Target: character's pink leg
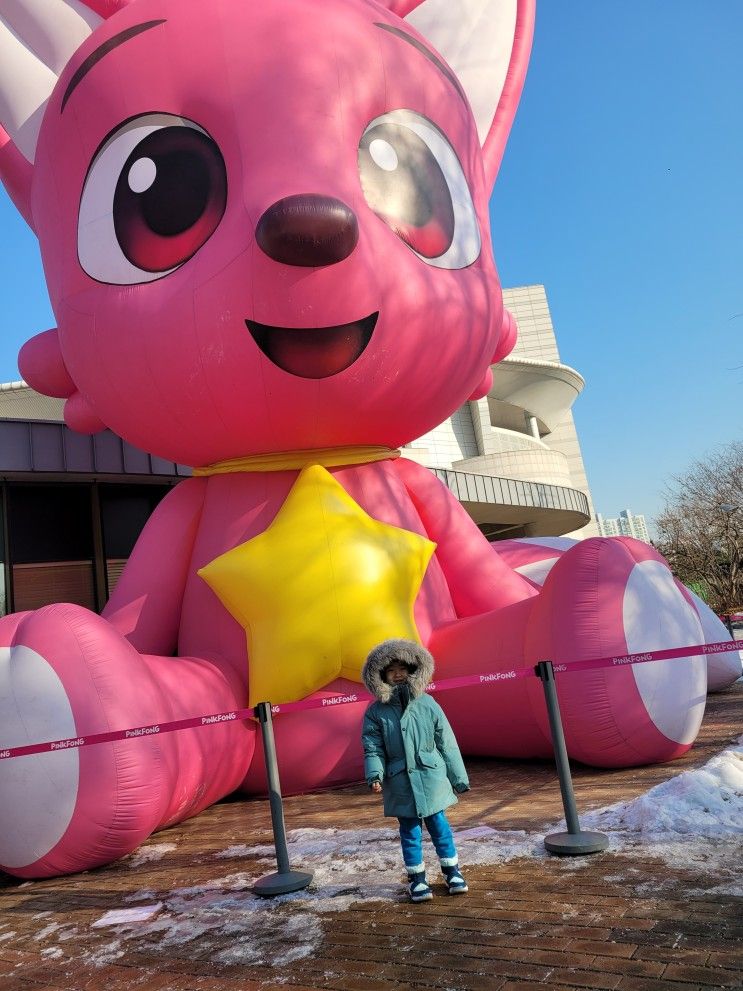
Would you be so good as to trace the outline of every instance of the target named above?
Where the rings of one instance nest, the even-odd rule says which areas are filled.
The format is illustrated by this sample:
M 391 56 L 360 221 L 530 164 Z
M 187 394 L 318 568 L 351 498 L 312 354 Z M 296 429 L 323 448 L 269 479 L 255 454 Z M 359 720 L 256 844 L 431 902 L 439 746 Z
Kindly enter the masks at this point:
M 191 816 L 235 788 L 244 774 L 254 748 L 255 726 L 233 721 L 167 734 L 154 733 L 132 739 L 0 761 L 0 867 L 19 877 L 43 877 L 79 871 L 115 860 L 133 849 L 157 829 Z M 0 748 L 81 736 L 236 709 L 245 704 L 244 687 L 234 683 L 211 661 L 141 655 L 102 618 L 78 606 L 58 604 L 0 623 Z
M 443 691 L 435 696 L 452 724 L 463 752 L 470 755 L 496 755 L 506 757 L 531 757 L 548 756 L 551 752 L 550 740 L 539 718 L 539 700 L 534 700 L 529 690 L 529 680 L 512 678 L 512 672 L 525 668 L 524 648 L 526 629 L 536 599 L 532 598 L 495 611 L 456 621 L 435 630 L 428 645 L 436 661 L 435 682 L 463 675 L 486 674 L 487 678 L 475 686 Z
M 590 538 L 569 549 L 553 567 L 537 600 L 528 626 L 525 657 L 532 663 L 547 658 L 559 665 L 599 657 L 613 657 L 704 643 L 704 635 L 689 594 L 677 585 L 664 559 L 648 544 L 629 538 Z M 687 751 L 698 734 L 706 699 L 706 658 L 693 652 L 685 658 L 632 665 L 615 664 L 611 668 L 558 676 L 558 690 L 569 753 L 574 759 L 597 766 L 630 766 L 671 760 Z
M 534 666 L 540 659 L 567 666 L 577 661 L 704 643 L 703 633 L 689 597 L 677 586 L 664 560 L 647 544 L 628 538 L 595 539 L 580 542 L 565 552 L 553 566 L 538 597 L 504 610 L 452 623 L 434 632 L 429 646 L 437 661 L 437 677 L 441 679 L 459 674 L 495 671 L 497 678 L 478 687 L 441 693 L 440 698 L 466 753 L 530 757 L 550 754 L 548 722 L 541 683 L 535 678 L 509 681 L 509 669 Z M 569 756 L 594 766 L 629 766 L 668 760 L 683 754 L 695 739 L 703 714 L 706 691 L 705 658 L 695 655 L 683 659 L 558 675 L 558 691 Z

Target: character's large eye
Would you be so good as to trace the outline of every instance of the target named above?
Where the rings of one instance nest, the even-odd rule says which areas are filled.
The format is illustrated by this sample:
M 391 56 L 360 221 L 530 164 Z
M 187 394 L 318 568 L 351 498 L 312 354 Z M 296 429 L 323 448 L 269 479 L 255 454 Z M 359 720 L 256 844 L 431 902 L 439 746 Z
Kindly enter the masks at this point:
M 481 246 L 479 227 L 469 188 L 459 159 L 443 133 L 429 120 L 413 111 L 398 110 L 376 118 L 368 125 L 360 141 L 358 161 L 362 188 L 368 204 L 421 259 L 433 266 L 449 269 L 460 269 L 472 264 L 479 257 Z
M 192 121 L 165 114 L 150 114 L 131 121 L 119 128 L 103 145 L 90 166 L 83 189 L 78 222 L 78 255 L 82 267 L 92 278 L 105 283 L 125 285 L 149 282 L 164 277 L 192 257 L 214 232 L 224 214 L 227 190 L 226 170 L 219 148 L 207 133 Z

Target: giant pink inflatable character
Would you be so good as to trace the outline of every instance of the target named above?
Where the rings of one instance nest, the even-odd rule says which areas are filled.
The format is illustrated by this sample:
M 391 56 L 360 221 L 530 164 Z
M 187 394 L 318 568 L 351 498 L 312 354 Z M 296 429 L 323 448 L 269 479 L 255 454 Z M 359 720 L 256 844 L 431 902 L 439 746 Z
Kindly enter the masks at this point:
M 512 669 L 548 656 L 562 662 L 640 647 L 701 642 L 694 613 L 657 554 L 634 542 L 585 541 L 560 558 L 541 592 L 500 559 L 447 489 L 396 450 L 490 388 L 490 366 L 512 348 L 516 327 L 504 309 L 489 239 L 488 200 L 523 82 L 532 32 L 533 0 L 78 0 L 0 0 L 0 176 L 38 237 L 58 327 L 31 340 L 21 352 L 21 373 L 40 392 L 66 398 L 66 423 L 89 433 L 107 426 L 135 445 L 202 470 L 172 491 L 151 518 L 102 617 L 63 603 L 0 622 L 0 748 L 230 710 L 267 698 L 274 703 L 357 690 L 365 651 L 384 635 L 419 636 L 437 656 L 440 675 Z M 18 877 L 39 877 L 85 869 L 128 853 L 154 831 L 192 815 L 236 788 L 259 792 L 264 782 L 254 723 L 227 721 L 206 728 L 0 762 L 0 865 Z M 569 746 L 574 757 L 603 766 L 664 760 L 684 752 L 695 736 L 704 703 L 703 660 L 622 670 L 563 680 Z M 551 750 L 539 683 L 501 679 L 496 687 L 450 692 L 444 701 L 467 752 L 545 756 Z M 299 790 L 359 779 L 361 703 L 276 716 L 276 735 L 285 790 Z

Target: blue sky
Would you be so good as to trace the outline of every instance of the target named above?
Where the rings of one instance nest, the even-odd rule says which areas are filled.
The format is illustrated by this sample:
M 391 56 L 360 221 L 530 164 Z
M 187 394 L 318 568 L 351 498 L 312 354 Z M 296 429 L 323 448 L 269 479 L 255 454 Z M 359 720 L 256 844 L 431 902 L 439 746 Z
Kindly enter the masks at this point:
M 585 376 L 587 385 L 574 411 L 596 510 L 612 517 L 625 507 L 652 517 L 661 509 L 664 481 L 713 449 L 743 436 L 743 181 L 743 115 L 742 0 L 625 0 L 621 3 L 592 0 L 541 0 L 530 72 L 492 203 L 493 239 L 503 285 L 545 284 L 562 359 Z M 54 324 L 35 240 L 0 191 L 0 266 L 3 295 L 0 316 L 0 381 L 18 379 L 16 352 L 26 338 Z
M 743 437 L 743 148 L 743 4 L 738 0 L 625 0 L 621 3 L 590 0 L 542 0 L 537 9 L 537 28 L 529 75 L 492 202 L 493 239 L 502 282 L 509 286 L 542 282 L 546 289 L 562 359 L 586 377 L 586 388 L 573 408 L 596 510 L 613 517 L 625 506 L 652 517 L 662 509 L 664 481 L 716 447 Z

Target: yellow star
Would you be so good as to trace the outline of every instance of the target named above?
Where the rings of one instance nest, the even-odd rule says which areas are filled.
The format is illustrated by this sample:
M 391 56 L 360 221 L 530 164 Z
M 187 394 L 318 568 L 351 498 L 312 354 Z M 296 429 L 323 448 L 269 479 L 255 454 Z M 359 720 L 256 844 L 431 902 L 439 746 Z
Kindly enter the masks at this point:
M 262 534 L 221 555 L 198 572 L 247 632 L 250 671 L 250 706 L 265 700 L 276 704 L 301 699 L 341 676 L 359 682 L 361 668 L 370 648 L 389 637 L 419 640 L 412 609 L 435 544 L 422 536 L 370 518 L 325 468 L 312 464 L 303 469 L 273 522 Z

